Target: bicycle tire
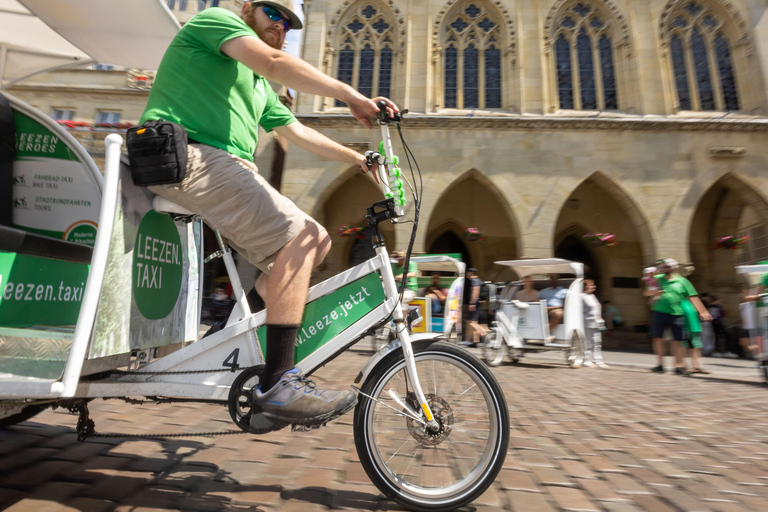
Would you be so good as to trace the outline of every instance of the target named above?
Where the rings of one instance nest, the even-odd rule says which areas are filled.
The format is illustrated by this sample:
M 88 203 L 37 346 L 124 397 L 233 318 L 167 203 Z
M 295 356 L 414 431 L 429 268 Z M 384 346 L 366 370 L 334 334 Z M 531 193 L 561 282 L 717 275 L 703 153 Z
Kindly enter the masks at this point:
M 495 327 L 486 337 L 483 343 L 483 356 L 486 362 L 490 366 L 499 366 L 503 361 L 505 353 L 505 343 L 503 339 L 503 336 L 498 327 Z
M 565 352 L 566 363 L 573 368 L 577 368 L 581 367 L 583 363 L 584 347 L 585 342 L 575 330 L 572 334 L 570 347 Z
M 490 370 L 481 360 L 455 345 L 435 340 L 424 340 L 413 344 L 420 382 L 441 429 L 438 433 L 430 434 L 418 423 L 381 404 L 388 402 L 401 410 L 400 406 L 388 396 L 389 391 L 396 387 L 412 410 L 421 410 L 413 394 L 409 394 L 405 377 L 405 361 L 402 351 L 393 352 L 376 365 L 363 385 L 354 416 L 354 439 L 361 463 L 372 482 L 385 496 L 411 509 L 425 511 L 451 510 L 472 502 L 488 488 L 501 470 L 509 444 L 509 413 L 504 393 Z M 470 453 L 473 442 L 482 450 L 479 454 Z

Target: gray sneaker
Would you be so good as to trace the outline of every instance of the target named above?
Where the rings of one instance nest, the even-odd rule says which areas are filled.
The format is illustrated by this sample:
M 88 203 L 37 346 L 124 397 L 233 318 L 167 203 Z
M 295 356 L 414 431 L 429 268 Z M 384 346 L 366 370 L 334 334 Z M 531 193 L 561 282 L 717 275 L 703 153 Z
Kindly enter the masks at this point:
M 263 394 L 259 388 L 254 389 L 253 399 L 254 405 L 263 411 L 264 416 L 276 422 L 311 427 L 320 426 L 344 414 L 353 408 L 357 402 L 357 395 L 352 391 L 328 391 L 317 388 L 313 381 L 303 376 L 297 367 L 284 373 L 278 383 Z

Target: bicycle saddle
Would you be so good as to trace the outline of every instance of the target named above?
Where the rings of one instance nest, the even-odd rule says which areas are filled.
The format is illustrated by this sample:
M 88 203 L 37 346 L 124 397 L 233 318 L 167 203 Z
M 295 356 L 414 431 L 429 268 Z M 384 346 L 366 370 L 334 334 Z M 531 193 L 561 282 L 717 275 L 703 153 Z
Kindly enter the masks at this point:
M 191 216 L 196 214 L 184 208 L 179 205 L 160 196 L 156 195 L 152 200 L 152 208 L 156 211 L 162 213 L 174 214 L 186 216 Z

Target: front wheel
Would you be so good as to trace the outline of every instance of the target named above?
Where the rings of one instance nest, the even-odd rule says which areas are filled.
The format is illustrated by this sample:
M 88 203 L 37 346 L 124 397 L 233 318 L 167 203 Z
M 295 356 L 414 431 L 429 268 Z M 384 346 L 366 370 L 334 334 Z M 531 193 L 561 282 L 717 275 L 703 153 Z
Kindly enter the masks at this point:
M 490 370 L 477 358 L 463 349 L 447 343 L 428 340 L 412 344 L 419 380 L 439 427 L 438 431 L 429 431 L 425 425 L 406 414 L 404 404 L 413 411 L 421 411 L 407 377 L 403 351 L 392 352 L 375 367 L 362 387 L 354 417 L 355 442 L 360 461 L 369 477 L 382 493 L 403 505 L 416 510 L 451 510 L 468 504 L 481 495 L 496 478 L 504 462 L 509 441 L 509 415 L 504 393 Z
M 572 335 L 570 347 L 566 351 L 565 355 L 567 364 L 573 368 L 578 368 L 582 366 L 584 354 L 584 341 L 578 333 L 575 330 Z
M 503 361 L 506 346 L 501 332 L 499 327 L 496 327 L 489 332 L 483 343 L 483 356 L 486 362 L 490 366 L 499 366 Z

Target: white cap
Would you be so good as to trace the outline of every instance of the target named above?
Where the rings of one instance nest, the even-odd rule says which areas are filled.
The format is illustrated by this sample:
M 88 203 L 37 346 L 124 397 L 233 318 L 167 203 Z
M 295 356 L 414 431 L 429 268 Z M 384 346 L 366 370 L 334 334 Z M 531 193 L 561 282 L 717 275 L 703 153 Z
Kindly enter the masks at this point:
M 664 261 L 663 262 L 667 267 L 671 268 L 675 268 L 679 267 L 679 263 L 675 259 L 671 258 L 666 258 L 662 260 Z

